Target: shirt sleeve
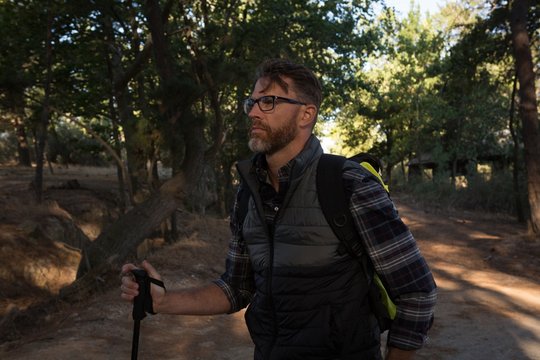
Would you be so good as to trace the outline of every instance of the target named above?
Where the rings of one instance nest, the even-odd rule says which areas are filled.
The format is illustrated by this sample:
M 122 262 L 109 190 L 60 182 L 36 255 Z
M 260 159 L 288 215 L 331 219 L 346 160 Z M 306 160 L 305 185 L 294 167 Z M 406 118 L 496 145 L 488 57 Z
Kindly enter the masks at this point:
M 239 196 L 244 189 L 240 184 L 237 194 L 230 221 L 230 225 L 232 236 L 229 242 L 229 247 L 225 267 L 225 271 L 220 278 L 213 282 L 224 291 L 231 304 L 230 314 L 238 311 L 245 307 L 251 302 L 255 289 L 254 279 L 248 252 L 247 247 L 242 236 L 241 225 L 242 219 L 238 219 Z
M 431 272 L 417 245 L 415 240 L 410 231 L 400 218 L 393 202 L 378 180 L 360 167 L 345 169 L 343 177 L 346 189 L 351 194 L 350 209 L 357 229 L 364 244 L 365 249 L 373 264 L 375 269 L 397 307 L 397 313 L 388 335 L 388 345 L 406 350 L 420 349 L 427 339 L 427 333 L 433 321 L 433 317 L 436 300 L 436 285 Z

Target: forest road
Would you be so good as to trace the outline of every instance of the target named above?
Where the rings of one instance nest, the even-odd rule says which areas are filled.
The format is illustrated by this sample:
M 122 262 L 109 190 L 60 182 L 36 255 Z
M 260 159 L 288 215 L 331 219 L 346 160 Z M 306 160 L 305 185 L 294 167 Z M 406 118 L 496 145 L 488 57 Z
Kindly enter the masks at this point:
M 458 212 L 428 212 L 397 198 L 396 202 L 401 215 L 412 231 L 435 276 L 439 291 L 435 322 L 429 334 L 429 342 L 417 354 L 417 359 L 488 360 L 511 360 L 540 359 L 540 245 L 523 237 L 525 228 L 511 220 L 487 216 L 483 214 Z M 17 341 L 0 345 L 0 359 L 20 360 L 95 359 L 130 359 L 133 322 L 131 318 L 131 304 L 121 301 L 119 288 L 114 288 L 82 303 L 66 306 L 61 313 L 52 315 L 48 325 Z M 231 315 L 196 317 L 156 315 L 145 318 L 141 324 L 139 359 L 212 360 L 252 359 L 253 347 L 241 312 Z M 193 231 L 188 238 L 155 251 L 147 257 L 161 272 L 168 288 L 200 284 L 218 277 L 223 269 L 229 231 L 227 221 L 222 219 L 194 217 L 190 225 Z

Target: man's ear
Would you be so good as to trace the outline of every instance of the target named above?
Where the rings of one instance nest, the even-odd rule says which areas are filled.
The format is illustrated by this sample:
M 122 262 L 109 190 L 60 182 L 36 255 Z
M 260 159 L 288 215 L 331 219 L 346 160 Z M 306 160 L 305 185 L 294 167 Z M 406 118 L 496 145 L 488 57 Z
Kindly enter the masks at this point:
M 313 127 L 317 114 L 317 108 L 316 106 L 311 104 L 306 104 L 305 107 L 303 114 L 302 112 L 302 117 L 300 120 L 300 126 L 303 127 Z

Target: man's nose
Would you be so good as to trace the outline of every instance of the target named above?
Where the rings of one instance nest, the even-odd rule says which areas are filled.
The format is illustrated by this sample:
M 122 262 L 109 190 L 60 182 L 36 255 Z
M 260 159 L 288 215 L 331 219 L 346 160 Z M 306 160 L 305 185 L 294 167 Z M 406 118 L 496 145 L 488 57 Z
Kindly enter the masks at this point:
M 260 117 L 260 115 L 262 112 L 259 107 L 258 103 L 255 103 L 247 115 L 250 119 L 256 118 Z

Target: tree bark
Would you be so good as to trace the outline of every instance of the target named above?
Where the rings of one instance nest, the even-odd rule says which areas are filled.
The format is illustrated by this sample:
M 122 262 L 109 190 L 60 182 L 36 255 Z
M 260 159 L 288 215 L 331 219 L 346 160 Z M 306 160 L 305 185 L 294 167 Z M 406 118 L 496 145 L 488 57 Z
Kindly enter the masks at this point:
M 185 194 L 191 190 L 185 186 L 185 179 L 183 174 L 178 174 L 167 182 L 151 197 L 122 216 L 85 249 L 77 272 L 77 280 L 62 290 L 61 297 L 66 300 L 75 300 L 83 298 L 87 295 L 93 293 L 99 286 L 104 277 L 113 272 L 117 275 L 121 264 L 131 255 L 135 256 L 137 246 L 153 231 L 157 228 L 165 218 L 182 205 Z
M 147 0 L 146 5 L 146 10 L 148 25 L 153 41 L 154 58 L 156 62 L 156 66 L 160 79 L 160 85 L 162 97 L 161 102 L 163 106 L 162 112 L 170 127 L 172 132 L 182 132 L 184 149 L 180 149 L 173 143 L 171 147 L 171 151 L 173 158 L 182 152 L 182 165 L 178 168 L 183 172 L 190 187 L 197 183 L 202 173 L 205 148 L 204 133 L 204 122 L 192 115 L 191 108 L 198 95 L 185 84 L 192 79 L 180 77 L 188 75 L 175 71 L 174 58 L 171 53 L 169 43 L 165 33 L 166 20 L 160 7 L 158 0 Z M 164 7 L 170 6 L 171 0 L 169 0 Z M 174 163 L 173 167 L 178 165 Z
M 514 123 L 515 119 L 514 115 L 515 113 L 515 97 L 517 90 L 517 73 L 514 77 L 513 86 L 511 97 L 510 109 L 509 114 L 509 128 L 510 132 L 514 145 L 513 144 L 512 159 L 514 165 L 512 170 L 513 178 L 513 185 L 517 219 L 520 222 L 525 222 L 525 215 L 520 195 L 519 174 L 519 140 L 516 131 Z
M 50 117 L 50 98 L 52 78 L 52 48 L 53 34 L 52 30 L 53 20 L 50 7 L 47 11 L 47 22 L 44 59 L 45 67 L 44 92 L 44 98 L 40 120 L 38 125 L 36 143 L 37 141 L 36 152 L 36 164 L 34 185 L 35 195 L 37 203 L 41 203 L 43 199 L 43 176 L 44 154 L 47 138 L 47 134 Z
M 515 0 L 511 5 L 510 20 L 512 36 L 512 41 L 519 84 L 519 92 L 520 102 L 519 111 L 522 122 L 525 154 L 525 161 L 527 173 L 527 179 L 528 197 L 530 209 L 529 231 L 536 236 L 540 236 L 540 137 L 538 115 L 535 86 L 535 76 L 530 46 L 529 37 L 527 30 L 527 17 L 530 3 L 526 0 Z
M 83 250 L 84 258 L 79 266 L 77 275 L 78 279 L 85 275 L 89 270 L 98 267 L 104 263 L 117 264 L 127 259 L 130 254 L 134 254 L 137 246 L 153 231 L 157 228 L 165 218 L 182 205 L 186 192 L 191 191 L 186 186 L 184 174 L 180 173 L 163 184 L 161 188 L 152 196 L 125 214 L 103 232 L 99 236 L 88 248 Z
M 26 130 L 23 123 L 22 118 L 23 117 L 16 113 L 14 121 L 14 127 L 16 131 L 17 141 L 17 145 L 18 163 L 20 166 L 31 167 L 31 163 L 30 150 L 27 138 Z
M 133 79 L 128 77 L 122 66 L 122 61 L 123 55 L 120 50 L 116 45 L 116 39 L 114 34 L 111 16 L 109 13 L 104 11 L 104 15 L 102 19 L 108 46 L 108 69 L 111 80 L 112 95 L 117 105 L 117 111 L 115 114 L 122 126 L 125 137 L 125 147 L 127 160 L 128 176 L 123 178 L 129 190 L 129 203 L 134 204 L 136 195 L 141 189 L 146 188 L 146 177 L 145 166 L 146 162 L 137 139 L 137 119 L 135 119 L 131 105 L 131 95 L 128 87 L 129 81 Z M 143 50 L 136 58 L 133 65 L 129 67 L 129 76 L 135 76 L 141 71 L 151 52 Z
M 8 89 L 6 96 L 7 101 L 11 114 L 11 123 L 15 131 L 17 142 L 17 157 L 18 165 L 28 167 L 32 167 L 30 149 L 27 137 L 26 129 L 24 121 L 24 112 L 25 104 L 24 95 L 25 87 L 20 83 L 18 83 Z

